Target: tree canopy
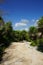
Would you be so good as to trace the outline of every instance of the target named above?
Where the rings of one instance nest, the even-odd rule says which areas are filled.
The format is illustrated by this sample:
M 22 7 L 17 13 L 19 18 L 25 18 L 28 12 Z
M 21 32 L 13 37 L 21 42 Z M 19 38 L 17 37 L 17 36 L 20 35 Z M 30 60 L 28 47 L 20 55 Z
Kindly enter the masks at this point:
M 38 22 L 38 27 L 43 28 L 43 17 L 41 17 Z

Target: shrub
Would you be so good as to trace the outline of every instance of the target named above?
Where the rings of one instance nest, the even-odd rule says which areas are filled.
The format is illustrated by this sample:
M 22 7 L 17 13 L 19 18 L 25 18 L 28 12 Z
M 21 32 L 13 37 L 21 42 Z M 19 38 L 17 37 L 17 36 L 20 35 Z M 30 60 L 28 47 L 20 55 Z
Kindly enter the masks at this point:
M 37 50 L 41 51 L 42 53 L 43 51 L 43 39 L 42 37 L 39 41 L 39 44 Z
M 32 46 L 36 46 L 36 44 L 33 40 L 30 45 Z
M 2 60 L 3 52 L 3 48 L 1 46 L 0 48 L 0 62 Z

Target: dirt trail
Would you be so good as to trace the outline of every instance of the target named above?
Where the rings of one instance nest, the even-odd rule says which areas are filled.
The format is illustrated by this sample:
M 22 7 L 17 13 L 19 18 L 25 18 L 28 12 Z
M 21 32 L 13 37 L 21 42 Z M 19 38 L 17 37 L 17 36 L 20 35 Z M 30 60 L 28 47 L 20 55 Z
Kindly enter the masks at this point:
M 29 43 L 25 43 L 27 42 L 23 43 L 17 42 L 19 43 L 14 42 L 13 44 L 12 42 L 12 45 L 4 51 L 7 53 L 3 56 L 3 63 L 1 64 L 0 65 L 43 65 L 43 53 L 39 52 L 36 50 L 35 49 L 35 48 L 29 46 Z

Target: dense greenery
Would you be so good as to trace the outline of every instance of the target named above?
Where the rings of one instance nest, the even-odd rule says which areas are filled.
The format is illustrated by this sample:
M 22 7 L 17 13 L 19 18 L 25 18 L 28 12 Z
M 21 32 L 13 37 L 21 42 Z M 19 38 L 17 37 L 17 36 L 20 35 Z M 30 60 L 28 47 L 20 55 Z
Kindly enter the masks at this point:
M 29 39 L 29 35 L 27 31 L 23 30 L 24 31 L 13 31 L 13 33 L 14 41 L 17 42 L 25 40 L 28 41 Z
M 30 27 L 29 32 L 30 33 L 29 38 L 30 38 L 32 42 L 31 43 L 32 46 L 37 46 L 38 48 L 37 47 L 38 50 L 43 52 L 43 17 L 42 17 L 38 20 L 37 24 L 38 22 L 38 26 L 36 27 Z
M 7 22 L 5 23 L 2 18 L 1 16 L 0 18 L 0 61 L 2 58 L 2 54 L 5 52 L 3 52 L 5 48 L 7 48 L 11 43 L 12 42 L 17 42 L 25 40 L 29 41 L 27 40 L 29 39 L 28 36 L 28 32 L 24 30 L 22 31 L 17 31 L 13 30 L 12 25 L 12 23 L 11 22 Z
M 37 35 L 37 31 L 38 32 L 36 27 L 32 26 L 29 28 L 29 36 L 31 40 L 36 40 Z
M 41 17 L 38 22 L 38 27 L 43 28 L 43 17 Z
M 13 41 L 12 36 L 12 30 L 13 32 L 12 26 L 10 22 L 5 23 L 7 24 L 3 23 L 3 20 L 0 16 L 0 61 L 2 58 L 1 57 L 3 53 L 4 49 L 10 45 L 11 41 Z
M 19 31 L 13 30 L 12 25 L 12 23 L 11 22 L 7 22 L 5 23 L 2 18 L 1 16 L 0 18 L 0 61 L 1 61 L 5 48 L 7 48 L 11 43 L 12 42 L 17 42 L 25 40 L 27 41 L 31 41 L 32 42 L 31 45 L 36 46 L 38 46 L 38 50 L 43 51 L 43 17 L 39 19 L 38 23 L 38 27 L 33 27 L 35 26 L 30 27 L 28 32 L 24 30 L 21 31 L 17 30 Z M 41 35 L 38 36 L 38 35 L 40 31 Z
M 41 17 L 38 22 L 38 30 L 41 34 L 39 38 L 39 41 L 38 50 L 43 52 L 43 17 Z

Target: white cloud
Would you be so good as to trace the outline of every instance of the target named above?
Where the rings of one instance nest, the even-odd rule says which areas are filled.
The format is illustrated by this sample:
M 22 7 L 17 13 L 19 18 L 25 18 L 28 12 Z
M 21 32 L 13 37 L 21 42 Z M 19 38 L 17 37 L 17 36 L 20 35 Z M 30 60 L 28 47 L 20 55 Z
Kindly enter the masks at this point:
M 40 21 L 38 20 L 37 18 L 36 22 Z
M 30 21 L 26 19 L 21 19 L 21 22 L 26 23 L 28 23 Z
M 15 23 L 15 28 L 18 27 L 23 26 L 27 26 L 27 24 L 29 21 L 30 20 L 22 19 L 21 18 L 20 22 Z
M 35 20 L 34 26 L 37 26 L 37 22 L 40 20 Z
M 37 22 L 40 20 L 37 19 L 32 19 L 30 22 L 32 23 L 29 25 L 33 26 L 37 26 Z
M 20 22 L 18 23 L 17 24 L 16 22 L 15 27 L 23 26 L 26 26 L 26 23 Z
M 13 23 L 13 29 L 22 30 L 24 30 L 28 31 L 28 26 L 37 26 L 37 24 L 38 20 L 32 19 L 33 20 L 21 19 L 20 21 L 15 23 L 15 26 Z

